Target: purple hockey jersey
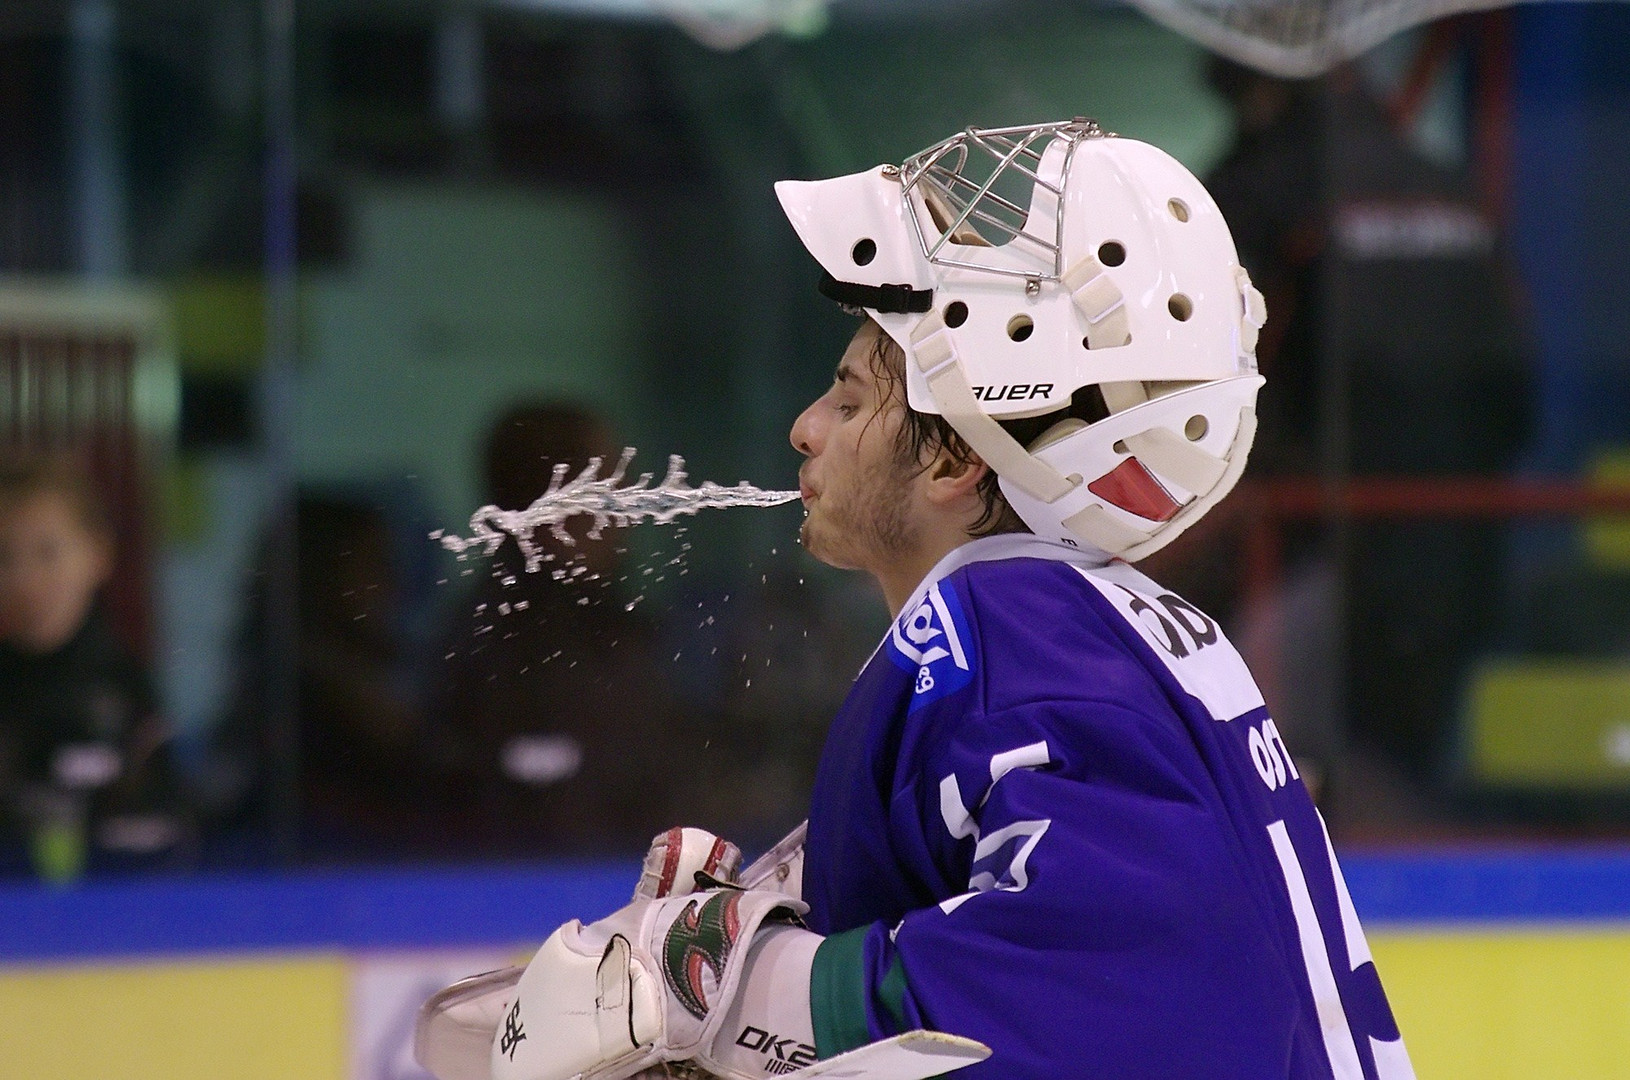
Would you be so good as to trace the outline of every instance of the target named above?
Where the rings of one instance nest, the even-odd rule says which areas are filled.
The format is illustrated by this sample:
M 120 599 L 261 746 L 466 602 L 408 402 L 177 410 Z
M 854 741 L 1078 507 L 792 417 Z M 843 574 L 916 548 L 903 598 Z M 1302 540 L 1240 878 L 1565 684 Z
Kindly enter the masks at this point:
M 1396 1080 L 1414 1075 L 1320 818 L 1242 660 L 1212 620 L 1131 568 L 1025 534 L 976 540 L 947 556 L 908 602 L 836 716 L 817 775 L 802 878 L 810 928 L 826 935 L 812 979 L 812 1003 L 822 1055 L 918 1026 L 973 1037 L 993 1047 L 992 1058 L 957 1075 L 965 1080 L 1066 1080 L 1102 1077 Z

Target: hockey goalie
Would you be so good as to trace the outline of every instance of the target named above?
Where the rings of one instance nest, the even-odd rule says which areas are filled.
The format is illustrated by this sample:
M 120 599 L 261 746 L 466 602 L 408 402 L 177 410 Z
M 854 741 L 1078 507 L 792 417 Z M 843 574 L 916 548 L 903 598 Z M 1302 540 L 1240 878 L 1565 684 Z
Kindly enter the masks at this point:
M 746 869 L 732 845 L 694 829 L 659 835 L 631 904 L 601 921 L 560 927 L 526 967 L 457 983 L 425 1005 L 416 1042 L 420 1060 L 443 1080 L 620 1080 L 651 1069 L 750 1080 L 774 1074 L 916 1080 L 959 1068 L 966 1080 L 1400 1080 L 1414 1075 L 1327 835 L 1256 684 L 1216 622 L 1130 565 L 1168 543 L 1229 493 L 1243 469 L 1255 429 L 1256 337 L 1266 315 L 1213 200 L 1187 169 L 1158 149 L 1079 120 L 1006 129 L 968 129 L 904 161 L 848 176 L 777 184 L 781 205 L 821 271 L 821 291 L 861 320 L 828 388 L 793 424 L 810 554 L 875 577 L 895 619 L 832 723 L 805 827 Z

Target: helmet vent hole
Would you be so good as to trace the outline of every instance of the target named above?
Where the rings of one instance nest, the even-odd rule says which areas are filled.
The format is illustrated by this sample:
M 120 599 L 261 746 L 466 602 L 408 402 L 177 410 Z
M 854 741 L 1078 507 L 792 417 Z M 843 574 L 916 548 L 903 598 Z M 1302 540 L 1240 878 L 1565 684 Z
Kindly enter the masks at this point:
M 1130 452 L 1124 440 L 1118 440 L 1112 444 L 1112 450 L 1118 454 L 1129 454 Z
M 1173 318 L 1181 322 L 1187 321 L 1193 315 L 1193 304 L 1189 297 L 1180 293 L 1172 295 L 1168 301 L 1168 309 Z
M 967 305 L 960 301 L 953 301 L 944 308 L 944 322 L 948 328 L 958 328 L 966 322 L 969 313 Z
M 1030 317 L 1020 314 L 1010 319 L 1006 327 L 1008 336 L 1015 342 L 1023 342 L 1031 336 L 1034 328 L 1033 322 Z
M 1209 430 L 1209 425 L 1205 416 L 1197 414 L 1189 418 L 1184 427 L 1184 433 L 1187 439 L 1192 442 L 1197 442 L 1205 438 Z
M 1175 219 L 1180 222 L 1189 222 L 1191 215 L 1190 208 L 1182 199 L 1173 198 L 1168 201 L 1168 210 Z
M 867 265 L 873 261 L 877 253 L 877 246 L 874 240 L 864 237 L 853 246 L 851 254 L 855 264 L 861 266 Z
M 1115 241 L 1107 241 L 1098 248 L 1098 259 L 1101 264 L 1108 267 L 1116 267 L 1122 265 L 1127 254 L 1123 245 Z

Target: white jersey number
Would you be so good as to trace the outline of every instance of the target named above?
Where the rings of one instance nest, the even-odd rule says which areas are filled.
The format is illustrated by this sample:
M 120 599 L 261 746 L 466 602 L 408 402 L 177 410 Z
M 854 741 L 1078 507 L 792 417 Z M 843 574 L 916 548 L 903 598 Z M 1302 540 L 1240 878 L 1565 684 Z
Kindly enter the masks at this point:
M 1285 881 L 1299 935 L 1302 955 L 1311 987 L 1325 1045 L 1335 1080 L 1365 1080 L 1356 1044 L 1341 1001 L 1331 961 L 1317 913 L 1299 859 L 1283 819 L 1266 826 Z M 1372 959 L 1342 875 L 1326 834 L 1326 845 L 1337 890 L 1344 937 L 1353 971 Z M 1369 1038 L 1379 1080 L 1415 1080 L 1413 1069 L 1401 1039 L 1386 1042 Z

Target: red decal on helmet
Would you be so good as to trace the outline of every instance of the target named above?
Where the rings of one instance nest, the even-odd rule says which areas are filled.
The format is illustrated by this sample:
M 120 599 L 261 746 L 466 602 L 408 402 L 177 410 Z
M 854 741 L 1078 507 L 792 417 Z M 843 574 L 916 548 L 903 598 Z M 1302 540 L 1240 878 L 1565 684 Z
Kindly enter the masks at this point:
M 1169 521 L 1181 507 L 1152 474 L 1134 457 L 1129 457 L 1116 468 L 1088 484 L 1088 490 L 1105 501 L 1139 517 L 1158 522 Z

